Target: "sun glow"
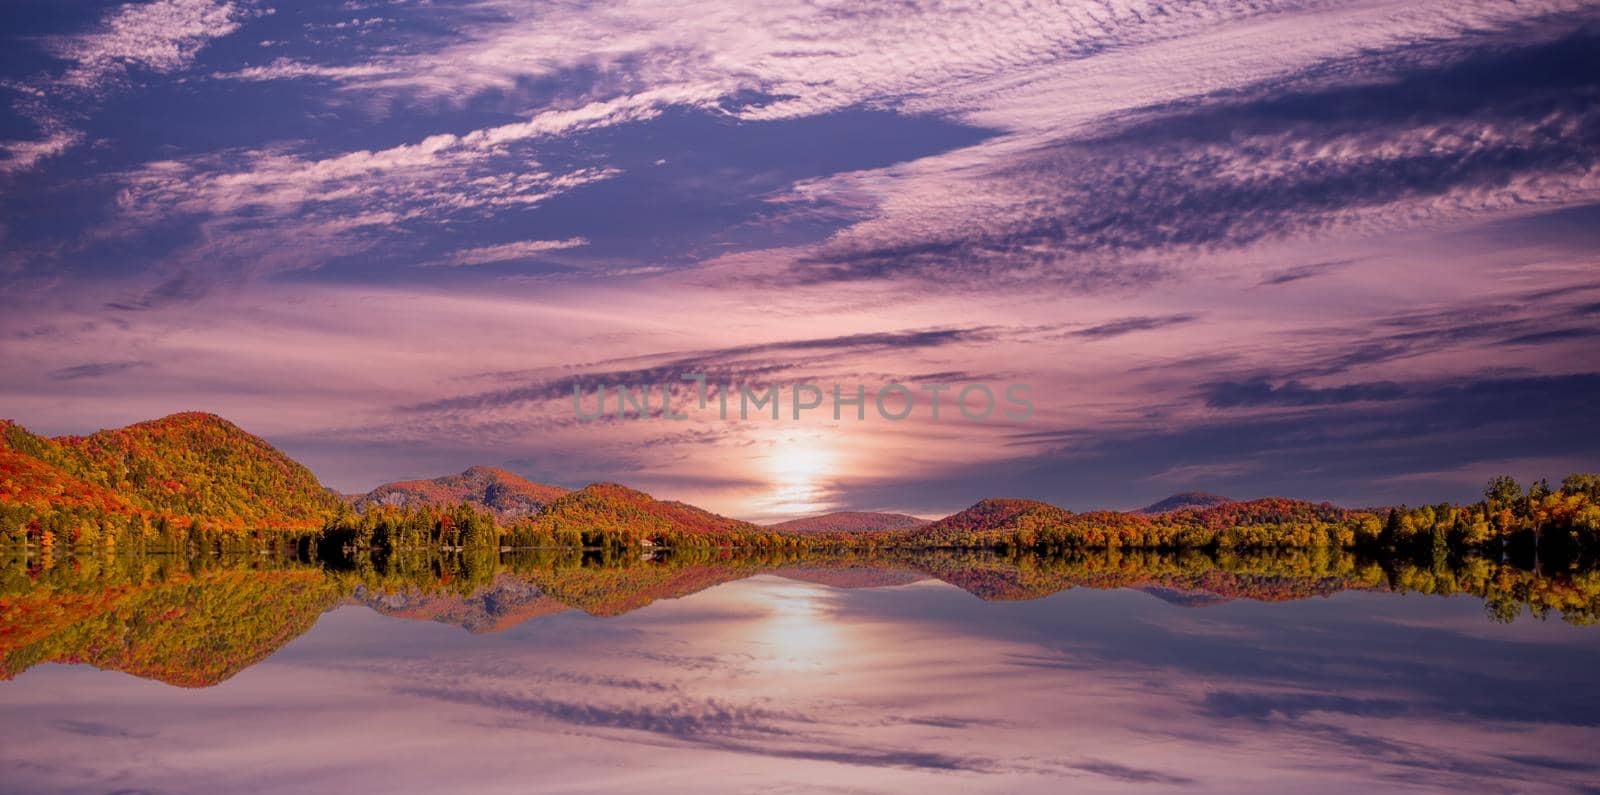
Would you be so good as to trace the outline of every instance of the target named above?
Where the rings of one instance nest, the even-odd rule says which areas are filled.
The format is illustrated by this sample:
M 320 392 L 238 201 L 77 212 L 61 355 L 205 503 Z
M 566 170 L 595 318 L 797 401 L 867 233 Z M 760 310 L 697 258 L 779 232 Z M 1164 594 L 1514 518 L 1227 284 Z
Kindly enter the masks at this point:
M 775 514 L 790 514 L 797 515 L 817 512 L 827 507 L 827 480 L 829 475 L 837 471 L 837 457 L 832 450 L 814 439 L 781 440 L 767 462 L 766 468 L 772 491 L 763 502 L 766 511 Z

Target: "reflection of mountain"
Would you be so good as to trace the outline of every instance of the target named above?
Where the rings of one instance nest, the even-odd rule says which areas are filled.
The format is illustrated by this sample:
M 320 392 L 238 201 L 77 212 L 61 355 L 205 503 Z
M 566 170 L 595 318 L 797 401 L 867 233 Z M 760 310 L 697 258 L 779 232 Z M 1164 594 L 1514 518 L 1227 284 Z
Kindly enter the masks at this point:
M 758 565 L 729 562 L 721 564 L 694 564 L 682 565 L 635 563 L 627 566 L 567 568 L 529 574 L 548 593 L 565 604 L 596 616 L 618 616 L 646 606 L 657 600 L 684 597 L 723 583 L 752 576 L 762 571 Z
M 450 623 L 477 633 L 501 631 L 528 620 L 575 608 L 597 616 L 619 616 L 664 599 L 684 597 L 726 582 L 766 573 L 837 588 L 866 588 L 906 584 L 932 576 L 987 601 L 1030 600 L 1075 588 L 1133 588 L 1182 607 L 1201 607 L 1236 599 L 1286 601 L 1352 590 L 1476 595 L 1496 617 L 1512 618 L 1525 608 L 1556 610 L 1573 623 L 1592 623 L 1600 613 L 1600 576 L 1591 571 L 1547 576 L 1481 558 L 1420 567 L 1403 561 L 1372 562 L 1338 551 L 1211 556 L 1200 552 L 1117 551 L 1057 556 L 894 550 L 870 555 L 738 557 L 721 553 L 684 558 L 599 560 L 557 550 L 543 557 L 397 558 L 340 571 L 256 558 L 186 561 L 171 557 L 68 559 L 26 569 L 18 559 L 0 570 L 0 675 L 11 677 L 40 662 L 85 663 L 181 686 L 206 686 L 223 681 L 308 630 L 325 610 L 346 600 L 398 618 Z
M 566 611 L 569 606 L 551 597 L 536 585 L 515 575 L 502 573 L 495 576 L 491 584 L 467 596 L 431 593 L 413 589 L 385 592 L 358 585 L 352 594 L 351 601 L 392 617 L 416 620 L 428 620 L 459 626 L 475 634 L 499 632 L 533 618 Z
M 793 580 L 807 582 L 843 589 L 888 587 L 905 585 L 930 579 L 926 573 L 906 568 L 883 568 L 867 563 L 858 564 L 846 563 L 819 563 L 782 566 L 772 570 L 771 574 Z
M 1206 591 L 1169 587 L 1161 585 L 1146 585 L 1136 589 L 1148 594 L 1167 603 L 1182 607 L 1205 607 L 1231 601 L 1230 598 Z
M 119 584 L 104 588 L 59 592 L 48 586 L 21 595 L 0 597 L 0 672 L 6 679 L 42 662 L 83 663 L 184 687 L 214 686 L 264 658 L 311 627 L 320 615 L 339 600 L 336 584 L 321 572 L 311 568 L 260 571 L 246 567 L 177 574 L 164 582 Z
M 428 480 L 411 480 L 385 484 L 351 501 L 359 511 L 378 506 L 410 508 L 425 506 L 447 507 L 464 502 L 492 511 L 500 520 L 512 520 L 539 512 L 546 505 L 569 491 L 563 488 L 531 482 L 507 470 L 485 466 L 474 466 L 461 473 Z

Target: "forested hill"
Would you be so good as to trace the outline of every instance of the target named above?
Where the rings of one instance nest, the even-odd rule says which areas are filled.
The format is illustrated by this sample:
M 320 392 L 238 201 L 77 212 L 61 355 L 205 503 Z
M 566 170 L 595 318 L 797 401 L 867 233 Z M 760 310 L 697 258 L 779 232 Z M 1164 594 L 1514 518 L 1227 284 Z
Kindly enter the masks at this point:
M 930 523 L 915 516 L 894 513 L 842 511 L 790 520 L 771 524 L 770 528 L 782 531 L 801 533 L 836 532 L 864 532 L 915 528 Z
M 447 507 L 465 502 L 490 511 L 501 521 L 508 521 L 538 513 L 548 504 L 569 492 L 564 488 L 532 482 L 504 469 L 486 466 L 474 466 L 461 473 L 427 480 L 408 480 L 383 485 L 353 500 L 356 509 L 362 511 L 378 507 L 413 508 L 427 506 Z
M 727 542 L 759 538 L 768 531 L 756 525 L 716 514 L 681 502 L 658 500 L 645 493 L 613 483 L 597 483 L 564 495 L 550 503 L 540 514 L 514 526 L 513 534 L 565 543 L 584 534 L 601 534 L 631 542 L 646 539 L 669 544 L 689 538 Z
M 1236 501 L 1231 498 L 1219 495 L 1201 492 L 1184 492 L 1172 495 L 1164 499 L 1140 509 L 1135 513 L 1156 514 L 1188 509 L 1206 509 Z
M 261 439 L 214 415 L 190 411 L 86 436 L 68 436 L 50 439 L 33 434 L 11 421 L 0 420 L 0 501 L 13 511 L 23 509 L 45 516 L 66 514 L 68 524 L 88 519 L 137 518 L 152 522 L 201 520 L 210 526 L 299 529 L 318 527 L 337 508 L 339 500 L 306 468 Z
M 50 550 L 64 544 L 72 548 L 251 551 L 284 539 L 276 531 L 302 531 L 329 549 L 569 546 L 628 548 L 651 546 L 824 548 L 843 547 L 1082 549 L 1119 547 L 1174 549 L 1355 548 L 1440 557 L 1486 551 L 1559 560 L 1600 558 L 1600 475 L 1572 475 L 1555 488 L 1541 480 L 1525 488 L 1506 476 L 1490 482 L 1481 502 L 1352 511 L 1326 503 L 1266 498 L 1142 513 L 1099 511 L 1077 513 L 1033 499 L 988 499 L 930 524 L 892 514 L 836 514 L 766 528 L 615 484 L 599 483 L 571 492 L 526 481 L 506 471 L 480 467 L 440 479 L 392 484 L 366 496 L 367 509 L 358 516 L 346 501 L 322 487 L 310 471 L 266 442 L 211 414 L 184 413 L 90 435 L 47 439 L 0 419 L 0 544 Z

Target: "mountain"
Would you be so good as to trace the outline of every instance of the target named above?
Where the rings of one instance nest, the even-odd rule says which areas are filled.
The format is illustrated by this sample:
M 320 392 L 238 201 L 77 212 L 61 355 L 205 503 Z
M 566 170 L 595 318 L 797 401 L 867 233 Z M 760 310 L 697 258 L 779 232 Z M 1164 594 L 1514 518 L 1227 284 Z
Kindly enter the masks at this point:
M 1326 502 L 1320 503 L 1284 498 L 1260 498 L 1251 500 L 1228 502 L 1203 508 L 1186 508 L 1166 512 L 1164 518 L 1177 523 L 1193 523 L 1212 529 L 1282 525 L 1300 523 L 1326 523 L 1347 521 L 1366 512 L 1345 509 Z
M 447 506 L 466 502 L 491 511 L 503 522 L 538 513 L 547 505 L 568 492 L 563 488 L 531 482 L 507 470 L 485 466 L 474 466 L 461 473 L 428 480 L 408 480 L 383 485 L 353 500 L 353 505 L 360 511 L 380 506 L 411 508 L 422 506 Z
M 1186 509 L 1205 509 L 1235 501 L 1231 498 L 1203 492 L 1183 492 L 1171 496 L 1137 510 L 1136 513 L 1149 514 L 1157 514 Z
M 209 526 L 300 529 L 315 527 L 337 507 L 337 498 L 323 487 L 308 469 L 265 441 L 212 414 L 189 412 L 84 436 L 40 437 L 9 421 L 0 421 L 0 503 L 23 507 L 42 516 L 68 509 L 91 515 L 115 515 L 178 519 L 202 518 Z
M 733 537 L 767 532 L 762 528 L 750 523 L 721 516 L 681 502 L 657 500 L 645 493 L 612 483 L 597 483 L 563 495 L 549 503 L 541 513 L 531 519 L 533 531 L 558 537 L 575 532 L 603 529 L 610 535 L 636 539 L 661 539 L 673 536 L 704 536 Z
M 821 515 L 796 519 L 768 525 L 769 529 L 798 533 L 849 532 L 864 532 L 908 529 L 928 524 L 929 521 L 905 514 L 870 512 L 835 512 Z
M 900 534 L 900 539 L 933 546 L 979 546 L 1012 539 L 1019 530 L 1026 531 L 1047 527 L 1062 527 L 1070 521 L 1072 514 L 1064 509 L 1040 501 L 1021 499 L 985 499 L 958 513 Z

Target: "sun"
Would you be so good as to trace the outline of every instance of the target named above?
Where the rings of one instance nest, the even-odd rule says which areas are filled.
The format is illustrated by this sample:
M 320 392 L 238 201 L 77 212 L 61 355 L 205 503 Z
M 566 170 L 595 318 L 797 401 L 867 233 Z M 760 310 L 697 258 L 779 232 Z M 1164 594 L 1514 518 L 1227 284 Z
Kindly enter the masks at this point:
M 766 463 L 766 470 L 771 489 L 765 508 L 773 514 L 800 514 L 814 512 L 826 507 L 827 484 L 838 467 L 838 458 L 832 449 L 815 439 L 779 440 Z

